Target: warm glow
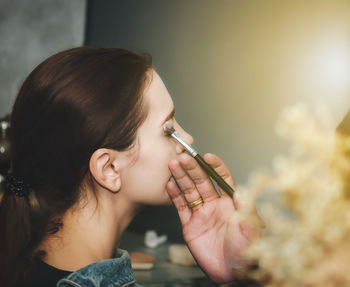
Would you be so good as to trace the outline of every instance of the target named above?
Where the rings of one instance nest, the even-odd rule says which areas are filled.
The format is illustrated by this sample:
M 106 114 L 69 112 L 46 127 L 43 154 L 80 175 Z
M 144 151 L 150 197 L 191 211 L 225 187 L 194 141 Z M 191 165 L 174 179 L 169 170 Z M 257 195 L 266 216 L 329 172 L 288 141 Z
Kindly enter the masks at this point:
M 324 47 L 319 48 L 315 46 L 315 51 L 311 58 L 309 70 L 312 82 L 318 84 L 321 88 L 325 88 L 328 91 L 338 92 L 343 91 L 349 86 L 350 78 L 350 51 L 346 49 L 345 45 L 338 47 L 331 43 Z

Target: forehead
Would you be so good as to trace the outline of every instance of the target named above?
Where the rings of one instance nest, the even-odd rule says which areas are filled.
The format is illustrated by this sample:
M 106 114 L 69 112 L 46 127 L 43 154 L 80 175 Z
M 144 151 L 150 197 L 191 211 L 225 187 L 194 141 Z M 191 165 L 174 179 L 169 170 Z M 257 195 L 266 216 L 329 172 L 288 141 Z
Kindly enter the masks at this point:
M 149 109 L 149 113 L 148 118 L 161 117 L 166 117 L 173 108 L 173 102 L 163 82 L 159 76 L 155 71 L 152 71 L 152 80 L 144 92 L 144 99 Z

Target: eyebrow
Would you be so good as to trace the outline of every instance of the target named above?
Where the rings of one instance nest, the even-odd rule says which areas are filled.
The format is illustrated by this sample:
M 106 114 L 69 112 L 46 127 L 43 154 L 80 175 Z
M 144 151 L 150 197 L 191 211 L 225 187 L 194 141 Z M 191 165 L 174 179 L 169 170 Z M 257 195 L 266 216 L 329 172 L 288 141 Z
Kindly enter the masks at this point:
M 162 125 L 167 121 L 174 117 L 175 113 L 175 108 L 173 107 L 172 111 L 170 113 L 165 119 L 162 123 Z

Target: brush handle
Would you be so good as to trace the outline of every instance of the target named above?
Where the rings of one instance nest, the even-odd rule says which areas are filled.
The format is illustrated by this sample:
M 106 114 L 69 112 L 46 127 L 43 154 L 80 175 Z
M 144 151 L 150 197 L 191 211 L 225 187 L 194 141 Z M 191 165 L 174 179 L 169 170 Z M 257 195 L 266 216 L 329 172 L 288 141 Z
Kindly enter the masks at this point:
M 226 192 L 231 198 L 233 197 L 234 189 L 233 189 L 226 183 L 222 177 L 218 175 L 216 171 L 208 164 L 206 163 L 202 157 L 198 154 L 195 156 L 194 157 L 198 163 L 209 176 Z M 221 196 L 220 193 L 219 196 Z

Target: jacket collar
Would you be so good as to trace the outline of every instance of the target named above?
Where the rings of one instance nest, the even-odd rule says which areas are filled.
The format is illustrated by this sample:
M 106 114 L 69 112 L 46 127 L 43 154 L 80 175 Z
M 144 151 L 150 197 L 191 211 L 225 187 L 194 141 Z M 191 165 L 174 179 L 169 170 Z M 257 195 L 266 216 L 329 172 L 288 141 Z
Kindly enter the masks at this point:
M 73 286 L 77 287 L 82 286 L 98 286 L 123 287 L 133 284 L 135 282 L 131 265 L 130 257 L 126 251 L 118 248 L 116 258 L 99 261 L 86 266 L 74 272 L 62 279 L 57 283 L 57 287 L 69 286 Z

